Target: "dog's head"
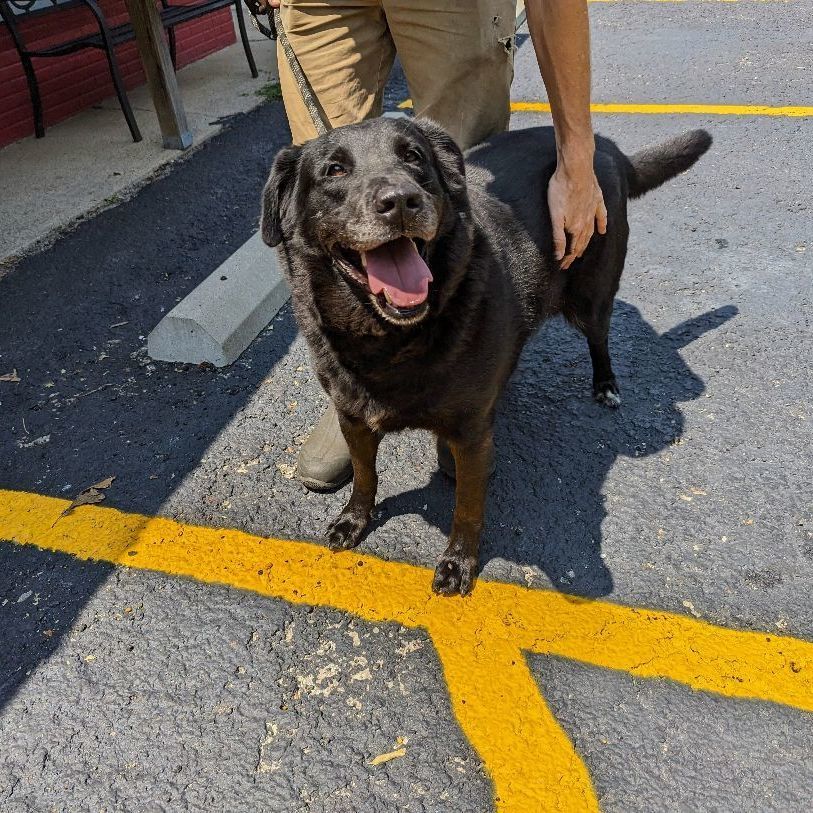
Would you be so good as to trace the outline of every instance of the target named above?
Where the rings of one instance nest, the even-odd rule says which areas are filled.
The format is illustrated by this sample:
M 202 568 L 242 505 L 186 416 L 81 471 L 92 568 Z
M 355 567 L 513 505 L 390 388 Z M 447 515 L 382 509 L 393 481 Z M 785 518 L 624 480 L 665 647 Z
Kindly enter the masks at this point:
M 454 142 L 442 129 L 430 121 L 382 118 L 338 128 L 300 147 L 287 147 L 277 155 L 263 195 L 262 237 L 270 247 L 285 241 L 290 251 L 307 253 L 309 273 L 322 275 L 321 285 L 347 286 L 361 304 L 386 323 L 401 326 L 413 325 L 425 318 L 443 283 L 448 261 L 438 262 L 439 244 L 467 220 L 469 212 L 462 153 Z

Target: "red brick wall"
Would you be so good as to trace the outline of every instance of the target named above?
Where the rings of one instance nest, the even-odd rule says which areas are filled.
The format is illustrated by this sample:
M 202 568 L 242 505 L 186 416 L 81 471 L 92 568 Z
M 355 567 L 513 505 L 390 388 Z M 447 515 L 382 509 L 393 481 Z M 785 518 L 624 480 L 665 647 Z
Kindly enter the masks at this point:
M 86 49 L 67 56 L 33 60 L 42 98 L 46 130 L 50 126 L 115 94 L 104 53 L 95 49 Z M 32 112 L 25 76 L 16 50 L 6 26 L 0 20 L 0 147 L 34 133 Z M 176 28 L 178 68 L 182 67 L 234 42 L 235 36 L 230 9 L 222 9 Z M 98 30 L 93 17 L 86 7 L 73 6 L 23 18 L 18 24 L 23 39 L 28 47 L 38 47 Z M 116 48 L 119 66 L 128 89 L 142 84 L 145 80 L 135 43 L 127 43 Z M 124 0 L 100 0 L 100 5 L 111 27 L 128 19 Z M 135 111 L 139 121 L 149 114 Z M 122 115 L 121 125 L 126 134 L 128 128 Z M 193 2 L 197 0 L 172 0 L 172 2 Z

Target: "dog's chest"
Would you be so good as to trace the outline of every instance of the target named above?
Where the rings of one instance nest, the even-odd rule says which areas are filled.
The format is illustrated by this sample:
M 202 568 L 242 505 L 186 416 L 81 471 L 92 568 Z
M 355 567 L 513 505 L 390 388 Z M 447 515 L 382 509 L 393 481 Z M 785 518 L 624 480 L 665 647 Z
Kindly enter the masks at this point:
M 427 380 L 427 375 L 394 374 L 382 376 L 363 376 L 354 374 L 345 368 L 339 370 L 335 368 L 320 370 L 324 385 L 338 409 L 361 420 L 374 431 L 383 433 L 394 432 L 410 428 L 428 429 L 436 432 L 449 421 L 450 410 L 442 389 Z

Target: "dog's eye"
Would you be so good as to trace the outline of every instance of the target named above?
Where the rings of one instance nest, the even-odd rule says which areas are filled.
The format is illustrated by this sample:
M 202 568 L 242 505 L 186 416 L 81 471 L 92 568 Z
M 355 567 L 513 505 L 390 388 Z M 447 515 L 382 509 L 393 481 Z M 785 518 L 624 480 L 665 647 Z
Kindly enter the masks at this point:
M 338 163 L 331 163 L 327 168 L 326 175 L 330 177 L 340 177 L 345 176 L 347 172 L 346 168 L 342 165 Z
M 423 156 L 417 149 L 413 148 L 409 148 L 404 155 L 404 160 L 409 163 L 419 163 L 423 160 Z

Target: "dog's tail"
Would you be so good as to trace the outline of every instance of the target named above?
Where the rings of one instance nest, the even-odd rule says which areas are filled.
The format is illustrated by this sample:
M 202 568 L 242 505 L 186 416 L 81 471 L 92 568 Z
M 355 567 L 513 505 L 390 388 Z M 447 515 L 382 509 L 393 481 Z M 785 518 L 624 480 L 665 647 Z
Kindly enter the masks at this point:
M 702 128 L 685 133 L 659 145 L 646 148 L 636 153 L 628 159 L 627 173 L 630 198 L 637 198 L 654 189 L 681 173 L 689 169 L 712 145 L 712 136 Z

